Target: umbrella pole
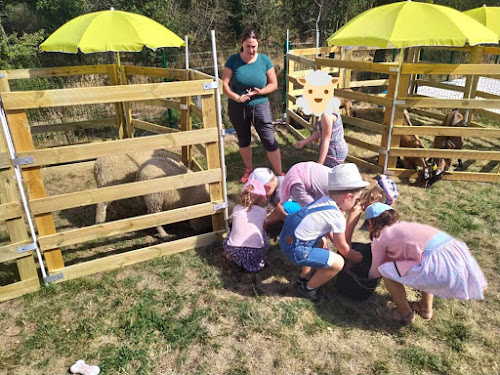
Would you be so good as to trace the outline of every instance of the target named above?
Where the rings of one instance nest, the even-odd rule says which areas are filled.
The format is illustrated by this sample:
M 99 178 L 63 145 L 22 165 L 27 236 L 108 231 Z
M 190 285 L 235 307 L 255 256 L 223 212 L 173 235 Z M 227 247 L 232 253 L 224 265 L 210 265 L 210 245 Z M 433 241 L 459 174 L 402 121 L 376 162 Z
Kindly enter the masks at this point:
M 224 139 L 223 137 L 225 132 L 223 128 L 221 110 L 221 103 L 219 86 L 218 63 L 216 45 L 215 34 L 215 30 L 211 30 L 212 44 L 213 55 L 214 71 L 214 75 L 216 84 L 215 89 L 216 93 L 217 119 L 219 131 L 220 143 L 220 154 L 222 174 L 222 178 L 223 194 L 225 206 L 224 211 L 224 218 L 226 230 L 226 233 L 229 233 L 228 216 L 228 205 L 226 178 L 226 169 L 224 149 Z
M 387 142 L 383 170 L 383 174 L 386 174 L 387 170 L 389 156 L 389 152 L 391 143 L 392 135 L 394 124 L 395 111 L 398 93 L 402 66 L 403 62 L 403 58 L 404 54 L 401 48 L 400 59 L 397 69 L 396 83 L 395 84 L 394 93 L 391 108 L 391 114 Z
M 125 102 L 121 102 L 122 106 L 123 113 L 123 117 L 125 122 L 125 129 L 124 134 L 126 138 L 131 138 L 132 136 L 129 132 L 129 120 L 126 107 Z M 122 68 L 120 56 L 119 52 L 118 51 L 116 52 L 117 66 L 119 81 L 120 85 L 124 85 L 125 84 L 122 79 Z

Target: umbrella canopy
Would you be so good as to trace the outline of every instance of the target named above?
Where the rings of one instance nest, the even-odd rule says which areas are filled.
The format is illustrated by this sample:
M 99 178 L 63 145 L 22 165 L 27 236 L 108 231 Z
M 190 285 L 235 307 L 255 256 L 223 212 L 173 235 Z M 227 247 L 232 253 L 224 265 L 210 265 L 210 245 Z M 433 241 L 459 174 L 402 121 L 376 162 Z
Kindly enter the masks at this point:
M 63 25 L 45 40 L 40 46 L 42 51 L 49 52 L 77 53 L 79 49 L 82 53 L 104 52 L 108 51 L 121 52 L 140 52 L 144 46 L 153 49 L 164 47 L 179 47 L 185 45 L 184 41 L 175 34 L 157 22 L 145 16 L 111 9 L 87 14 L 74 18 Z
M 361 46 L 371 46 L 383 48 L 400 48 L 416 46 L 462 46 L 468 43 L 472 45 L 482 43 L 498 43 L 498 35 L 475 20 L 461 12 L 448 7 L 420 2 L 404 1 L 369 9 L 354 18 L 328 38 L 328 45 Z
M 500 38 L 500 7 L 488 7 L 485 6 L 473 9 L 463 12 L 467 15 L 475 19 L 496 33 L 498 38 Z

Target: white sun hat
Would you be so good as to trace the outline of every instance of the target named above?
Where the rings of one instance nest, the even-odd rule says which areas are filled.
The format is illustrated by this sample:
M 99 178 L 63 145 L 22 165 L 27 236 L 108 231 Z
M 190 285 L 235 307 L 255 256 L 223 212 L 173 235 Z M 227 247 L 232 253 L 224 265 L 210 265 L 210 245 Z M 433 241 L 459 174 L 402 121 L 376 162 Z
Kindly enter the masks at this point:
M 249 179 L 254 179 L 259 181 L 264 185 L 268 183 L 275 175 L 271 170 L 271 169 L 263 167 L 264 168 L 255 168 L 252 172 L 249 177 Z
M 328 176 L 328 187 L 329 191 L 333 191 L 352 190 L 365 187 L 369 185 L 369 182 L 363 180 L 357 167 L 355 163 L 343 163 L 345 164 L 340 164 L 332 168 L 332 169 Z

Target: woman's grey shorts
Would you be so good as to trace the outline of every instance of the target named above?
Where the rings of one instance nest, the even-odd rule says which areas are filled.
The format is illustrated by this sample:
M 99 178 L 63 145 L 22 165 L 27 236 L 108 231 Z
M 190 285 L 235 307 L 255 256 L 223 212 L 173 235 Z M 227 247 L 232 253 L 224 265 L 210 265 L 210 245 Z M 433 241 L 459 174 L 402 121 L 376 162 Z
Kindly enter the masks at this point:
M 278 149 L 278 144 L 275 139 L 274 130 L 272 123 L 272 116 L 269 102 L 262 103 L 254 106 L 246 105 L 229 100 L 228 103 L 228 115 L 237 133 L 239 146 L 242 147 L 246 147 L 250 145 L 251 141 L 251 124 L 253 124 L 257 132 L 266 151 L 272 152 Z

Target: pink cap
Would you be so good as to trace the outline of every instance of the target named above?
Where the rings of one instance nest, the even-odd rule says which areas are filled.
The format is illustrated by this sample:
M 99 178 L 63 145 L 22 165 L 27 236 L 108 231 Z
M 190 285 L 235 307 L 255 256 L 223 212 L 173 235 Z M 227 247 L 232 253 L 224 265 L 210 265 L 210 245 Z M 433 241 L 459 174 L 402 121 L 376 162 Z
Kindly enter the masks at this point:
M 249 179 L 244 185 L 242 189 L 243 192 L 247 187 L 251 185 L 254 188 L 252 192 L 254 194 L 266 197 L 266 191 L 264 185 L 259 180 L 255 179 Z

